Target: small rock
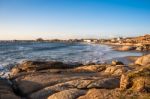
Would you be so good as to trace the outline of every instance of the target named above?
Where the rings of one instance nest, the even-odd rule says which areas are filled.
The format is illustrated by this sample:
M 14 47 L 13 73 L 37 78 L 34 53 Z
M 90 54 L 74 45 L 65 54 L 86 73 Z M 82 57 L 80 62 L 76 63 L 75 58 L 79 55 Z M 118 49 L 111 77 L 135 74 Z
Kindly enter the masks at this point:
M 114 60 L 116 61 L 112 61 L 112 65 L 124 65 L 124 63 L 120 61 Z

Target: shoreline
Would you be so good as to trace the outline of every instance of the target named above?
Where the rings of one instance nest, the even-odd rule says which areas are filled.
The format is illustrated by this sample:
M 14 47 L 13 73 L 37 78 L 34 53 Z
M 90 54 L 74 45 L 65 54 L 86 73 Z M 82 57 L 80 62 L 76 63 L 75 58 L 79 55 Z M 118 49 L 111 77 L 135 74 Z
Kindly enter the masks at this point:
M 149 99 L 150 95 L 150 80 L 149 82 L 150 76 L 150 52 L 145 53 L 144 50 L 139 51 L 139 53 L 143 53 L 142 56 L 130 56 L 130 55 L 123 57 L 117 57 L 106 61 L 106 63 L 96 64 L 95 63 L 83 64 L 78 63 L 74 64 L 73 63 L 69 64 L 63 62 L 57 61 L 45 61 L 41 60 L 35 61 L 37 60 L 31 61 L 32 60 L 25 61 L 13 67 L 10 71 L 10 73 L 7 78 L 0 78 L 0 97 L 4 97 L 7 99 L 13 98 L 14 99 L 23 99 L 21 98 L 30 99 L 55 99 L 53 98 L 60 99 L 95 99 L 95 97 L 99 97 L 101 99 L 106 99 L 104 98 L 111 99 L 109 98 L 118 99 L 122 98 L 125 99 L 129 99 L 133 98 L 142 99 Z M 113 50 L 121 53 L 130 51 L 132 53 L 136 51 L 136 48 L 132 49 L 133 46 L 121 45 L 123 46 L 117 45 L 106 45 L 112 47 Z M 95 43 L 99 45 L 101 43 Z
M 59 97 L 58 99 L 62 98 L 63 99 L 74 99 L 74 98 L 70 98 L 70 94 L 71 96 L 72 97 L 79 97 L 75 99 L 88 99 L 86 98 L 89 97 L 89 92 L 92 92 L 94 96 L 95 95 L 97 95 L 102 98 L 110 98 L 109 95 L 113 96 L 116 99 L 121 99 L 117 97 L 120 96 L 118 97 L 123 97 L 126 99 L 135 97 L 135 93 L 137 94 L 136 97 L 137 98 L 143 99 L 144 97 L 148 97 L 150 96 L 149 89 L 148 90 L 143 87 L 141 86 L 143 86 L 140 82 L 144 80 L 146 84 L 150 84 L 149 79 L 149 72 L 150 74 L 149 67 L 150 67 L 149 60 L 145 61 L 143 65 L 139 65 L 136 63 L 135 65 L 135 59 L 137 62 L 137 60 L 141 58 L 142 57 L 127 57 L 131 59 L 133 59 L 132 60 L 134 64 L 128 65 L 120 61 L 116 61 L 114 60 L 110 63 L 101 64 L 97 65 L 93 64 L 85 65 L 79 64 L 75 66 L 70 66 L 70 64 L 65 64 L 61 62 L 47 61 L 25 61 L 12 69 L 10 75 L 8 79 L 1 79 L 0 80 L 5 83 L 0 83 L 0 87 L 3 86 L 7 87 L 11 90 L 9 95 L 15 99 L 27 98 L 34 99 L 45 99 L 47 98 L 52 99 L 55 97 Z M 131 85 L 130 89 L 126 88 L 131 79 L 133 85 Z M 146 56 L 142 56 L 146 58 L 143 60 L 149 59 L 150 55 Z M 129 75 L 127 78 L 124 78 L 124 74 Z M 150 88 L 148 85 L 144 85 L 147 87 L 145 88 Z M 127 93 L 132 90 L 132 93 L 128 94 Z M 9 86 L 8 80 L 12 84 L 10 85 Z M 4 93 L 5 97 L 10 97 L 8 96 Z M 130 77 L 130 73 L 132 73 L 132 77 Z M 136 81 L 136 79 L 140 79 L 140 81 Z M 6 93 L 9 89 L 5 89 Z M 90 99 L 94 99 L 93 95 Z M 7 82 L 8 85 L 3 85 Z M 3 93 L 4 90 L 0 89 Z M 141 74 L 144 72 L 146 74 Z M 129 82 L 127 79 L 130 79 Z M 127 80 L 127 82 L 123 82 L 125 81 Z M 142 73 L 140 72 L 143 71 Z M 139 73 L 138 75 L 136 74 Z
M 110 59 L 108 59 L 101 63 L 91 62 L 83 64 L 84 63 L 78 62 L 69 62 L 70 65 L 74 65 L 72 64 L 76 65 L 80 64 L 85 65 L 90 65 L 91 64 L 96 65 L 108 63 L 111 63 L 111 61 L 116 60 L 123 62 L 124 64 L 128 64 L 127 65 L 132 63 L 133 62 L 132 59 L 133 61 L 132 57 L 139 57 L 137 56 L 126 56 L 122 57 L 118 57 Z M 79 43 L 85 44 L 92 45 L 90 44 L 95 44 L 99 46 L 100 45 L 105 45 L 109 47 L 114 51 L 119 52 L 131 52 L 131 53 L 133 52 L 142 53 L 144 56 L 145 52 L 130 50 L 122 51 L 124 50 L 121 51 L 116 49 L 121 46 L 119 45 L 108 44 L 102 43 L 104 44 L 96 43 L 89 43 L 81 42 Z M 43 61 L 39 59 L 37 59 L 40 61 Z M 51 42 L 49 43 L 53 43 L 55 42 Z M 27 59 L 27 61 L 31 61 L 29 60 Z M 50 61 L 52 60 L 48 60 L 46 61 Z M 149 54 L 150 52 L 146 53 Z M 63 41 L 62 43 L 64 43 Z M 66 43 L 68 43 L 67 41 Z M 77 43 L 76 41 L 75 43 Z M 1 75 L 3 75 L 2 73 Z

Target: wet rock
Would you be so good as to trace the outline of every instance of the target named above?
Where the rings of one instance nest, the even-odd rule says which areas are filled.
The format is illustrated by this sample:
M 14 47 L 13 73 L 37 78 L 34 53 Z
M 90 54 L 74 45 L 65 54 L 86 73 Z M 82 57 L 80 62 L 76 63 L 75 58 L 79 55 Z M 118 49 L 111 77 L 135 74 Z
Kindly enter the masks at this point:
M 14 92 L 13 91 L 12 87 L 11 86 L 8 82 L 8 80 L 2 79 L 0 79 L 0 99 L 22 99 L 20 97 L 16 96 Z
M 48 97 L 48 99 L 75 99 L 80 96 L 85 94 L 86 91 L 82 90 L 74 89 L 68 89 L 70 90 L 65 90 L 54 94 Z
M 146 55 L 145 55 L 139 58 L 135 61 L 135 64 L 140 65 L 145 65 L 150 64 L 150 54 Z

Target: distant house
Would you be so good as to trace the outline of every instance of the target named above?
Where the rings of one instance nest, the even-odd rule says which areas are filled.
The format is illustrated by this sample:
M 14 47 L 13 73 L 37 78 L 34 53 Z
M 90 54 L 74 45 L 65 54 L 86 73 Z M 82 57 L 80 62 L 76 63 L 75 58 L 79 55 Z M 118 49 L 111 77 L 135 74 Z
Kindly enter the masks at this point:
M 93 42 L 92 41 L 91 39 L 85 39 L 82 41 L 89 43 Z
M 123 38 L 122 37 L 118 37 L 117 40 L 118 41 L 122 40 Z

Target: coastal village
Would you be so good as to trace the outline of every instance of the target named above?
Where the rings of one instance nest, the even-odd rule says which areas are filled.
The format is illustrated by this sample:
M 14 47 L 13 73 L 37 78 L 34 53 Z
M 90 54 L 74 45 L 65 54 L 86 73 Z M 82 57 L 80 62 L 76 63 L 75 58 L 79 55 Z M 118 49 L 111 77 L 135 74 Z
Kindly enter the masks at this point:
M 122 61 L 114 60 L 110 63 L 96 64 L 85 64 L 87 65 L 79 64 L 67 64 L 62 62 L 56 61 L 26 61 L 13 67 L 10 71 L 9 77 L 0 79 L 0 99 L 58 99 L 150 99 L 150 41 L 150 35 L 146 35 L 138 37 L 123 38 L 103 39 L 93 39 L 71 40 L 63 41 L 59 40 L 55 40 L 47 41 L 46 42 L 80 42 L 88 43 L 105 44 L 111 46 L 114 50 L 123 51 L 136 51 L 149 52 L 143 56 L 133 57 L 132 56 L 128 59 L 132 61 L 130 64 L 126 64 Z M 35 41 L 37 42 L 44 42 L 46 41 L 40 38 Z

